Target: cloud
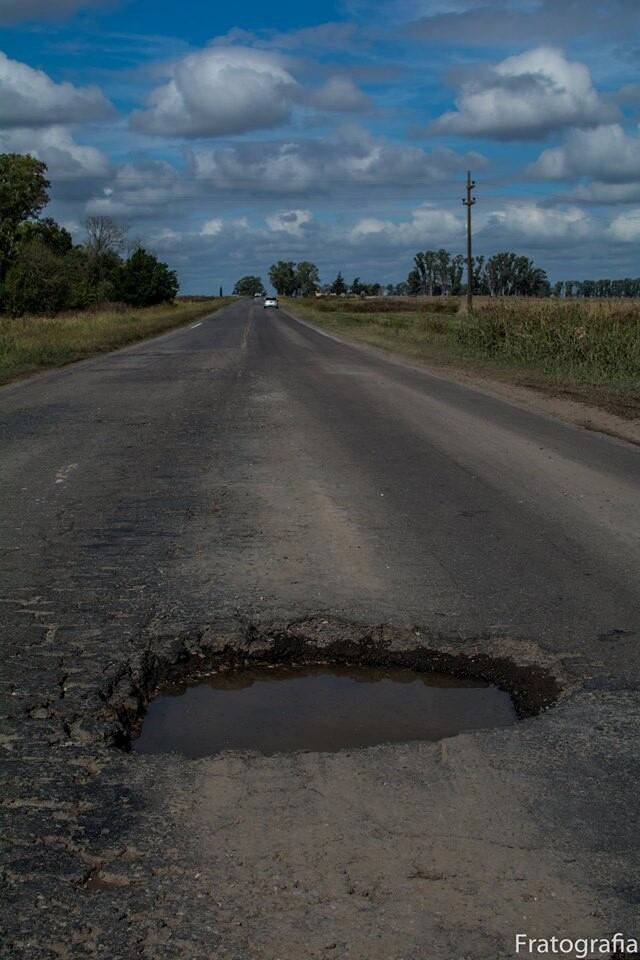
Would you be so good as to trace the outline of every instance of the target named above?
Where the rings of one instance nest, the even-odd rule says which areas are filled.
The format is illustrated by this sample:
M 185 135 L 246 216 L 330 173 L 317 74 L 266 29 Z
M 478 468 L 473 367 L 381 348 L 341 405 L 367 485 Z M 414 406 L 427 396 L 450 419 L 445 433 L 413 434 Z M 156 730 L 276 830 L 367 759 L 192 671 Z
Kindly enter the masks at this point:
M 44 71 L 34 69 L 26 64 L 8 58 L 4 53 L 0 52 L 0 127 L 36 127 L 79 122 L 104 118 L 113 112 L 113 108 L 97 87 L 76 87 L 69 83 L 54 83 Z
M 589 70 L 584 64 L 568 61 L 560 49 L 541 47 L 506 59 L 488 71 L 478 67 L 477 76 L 463 81 L 456 102 L 457 110 L 443 114 L 431 127 L 435 132 L 509 140 L 542 138 L 552 131 L 571 126 L 591 126 L 617 119 L 619 110 L 600 96 L 593 86 Z
M 131 122 L 132 127 L 141 132 L 163 136 L 212 137 L 229 135 L 278 126 L 289 119 L 298 86 L 297 82 L 285 68 L 279 55 L 236 45 L 228 48 L 213 47 L 187 56 L 176 64 L 170 81 L 152 92 L 147 110 L 134 112 Z
M 449 3 L 442 0 L 421 0 L 413 4 L 395 4 L 397 14 L 412 21 L 405 27 L 405 34 L 429 43 L 495 47 L 540 43 L 576 41 L 580 37 L 595 36 L 600 42 L 604 39 L 623 39 L 633 35 L 640 25 L 640 13 L 636 0 L 608 0 L 598 3 L 585 4 L 584 0 L 507 0 L 458 0 Z
M 220 218 L 214 218 L 207 221 L 202 225 L 200 232 L 201 236 L 215 236 L 222 231 L 224 221 Z
M 635 105 L 640 104 L 640 83 L 631 83 L 623 86 L 615 95 L 616 100 L 621 103 Z
M 360 219 L 348 233 L 348 239 L 354 244 L 403 246 L 414 245 L 418 248 L 439 247 L 451 242 L 461 246 L 464 239 L 464 219 L 445 209 L 439 208 L 429 203 L 425 203 L 413 211 L 409 220 L 401 222 L 397 222 L 369 217 Z
M 484 235 L 552 245 L 560 241 L 589 239 L 593 236 L 594 225 L 588 213 L 579 206 L 569 206 L 563 209 L 549 209 L 532 202 L 509 202 L 503 208 L 489 212 L 480 218 L 480 230 Z
M 618 184 L 612 183 L 602 183 L 597 181 L 579 186 L 563 194 L 556 198 L 552 198 L 553 201 L 565 202 L 569 201 L 592 204 L 613 205 L 640 202 L 640 179 L 635 183 Z
M 107 157 L 95 147 L 77 143 L 66 128 L 61 126 L 53 126 L 41 129 L 14 128 L 0 132 L 0 152 L 29 153 L 47 164 L 48 171 L 47 175 L 52 184 L 52 196 L 58 199 L 85 198 L 95 191 L 97 185 L 107 182 L 112 175 L 111 165 Z
M 528 170 L 532 177 L 549 180 L 564 180 L 587 176 L 606 183 L 640 182 L 640 137 L 629 136 L 620 124 L 610 124 L 587 130 L 574 130 L 569 133 L 563 145 L 545 150 Z
M 107 5 L 110 0 L 0 0 L 0 24 L 16 23 L 20 21 L 61 19 L 70 15 L 82 8 L 93 8 Z
M 294 236 L 300 236 L 304 226 L 312 220 L 312 213 L 307 210 L 298 209 L 294 210 L 281 212 L 271 215 L 266 218 L 266 222 L 270 230 L 274 232 L 284 232 Z
M 333 22 L 329 21 L 312 27 L 306 27 L 283 31 L 266 30 L 254 32 L 235 27 L 213 41 L 214 45 L 226 46 L 236 44 L 254 47 L 296 50 L 310 51 L 341 50 L 352 51 L 357 42 L 360 31 L 354 22 Z
M 477 153 L 462 155 L 442 146 L 428 153 L 418 146 L 397 143 L 382 137 L 376 137 L 357 127 L 341 128 L 325 140 L 305 140 L 298 139 L 264 142 L 247 142 L 212 148 L 197 148 L 187 152 L 190 173 L 195 179 L 221 191 L 250 196 L 270 196 L 323 195 L 330 191 L 352 194 L 354 190 L 367 191 L 373 186 L 387 186 L 410 189 L 448 179 L 471 164 L 477 169 L 485 160 Z
M 354 83 L 350 78 L 342 76 L 333 76 L 319 89 L 310 93 L 308 98 L 308 102 L 319 109 L 329 111 L 360 111 L 371 107 L 371 101 Z
M 91 197 L 86 206 L 86 213 L 93 215 L 101 215 L 138 219 L 154 218 L 161 214 L 165 216 L 179 206 L 185 198 L 190 199 L 188 185 L 172 165 L 164 161 L 150 160 L 136 163 L 126 163 L 119 166 L 114 178 L 102 189 L 101 193 Z
M 576 241 L 591 239 L 595 227 L 588 213 L 576 206 L 569 206 L 564 209 L 548 209 L 531 202 L 513 202 L 496 209 L 482 212 L 476 218 L 476 238 L 485 250 L 488 246 L 494 252 L 502 244 L 524 243 L 545 244 L 552 247 L 569 239 Z M 409 219 L 402 221 L 385 220 L 372 217 L 361 218 L 345 234 L 350 243 L 373 249 L 382 246 L 422 249 L 446 246 L 462 252 L 465 240 L 465 222 L 463 216 L 454 214 L 451 210 L 431 203 L 424 203 L 412 211 Z
M 609 229 L 609 234 L 613 240 L 625 243 L 634 243 L 640 241 L 640 207 L 624 213 L 614 218 L 611 223 Z

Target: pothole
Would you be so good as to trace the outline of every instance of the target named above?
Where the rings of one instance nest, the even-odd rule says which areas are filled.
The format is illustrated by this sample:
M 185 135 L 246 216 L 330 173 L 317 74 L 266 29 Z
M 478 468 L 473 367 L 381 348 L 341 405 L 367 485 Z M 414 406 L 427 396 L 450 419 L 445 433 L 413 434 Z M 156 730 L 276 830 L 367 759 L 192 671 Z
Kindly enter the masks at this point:
M 458 679 L 444 673 L 421 673 L 397 667 L 371 667 L 359 665 L 324 665 L 304 666 L 278 665 L 217 672 L 193 685 L 176 685 L 166 689 L 150 703 L 140 736 L 131 742 L 134 753 L 177 753 L 192 759 L 214 755 L 230 750 L 255 751 L 267 755 L 297 751 L 329 752 L 399 742 L 439 740 L 472 730 L 506 726 L 516 722 L 517 714 L 509 694 L 485 682 Z
M 232 749 L 274 752 L 293 750 L 331 750 L 397 741 L 439 739 L 467 730 L 504 726 L 535 715 L 554 705 L 570 688 L 559 661 L 534 642 L 484 634 L 473 638 L 432 634 L 425 628 L 399 629 L 389 625 L 374 626 L 327 617 L 311 617 L 302 620 L 258 625 L 245 620 L 225 620 L 181 631 L 155 629 L 145 650 L 108 674 L 99 692 L 103 703 L 101 726 L 105 740 L 122 749 L 138 752 L 176 752 L 189 756 L 206 756 Z

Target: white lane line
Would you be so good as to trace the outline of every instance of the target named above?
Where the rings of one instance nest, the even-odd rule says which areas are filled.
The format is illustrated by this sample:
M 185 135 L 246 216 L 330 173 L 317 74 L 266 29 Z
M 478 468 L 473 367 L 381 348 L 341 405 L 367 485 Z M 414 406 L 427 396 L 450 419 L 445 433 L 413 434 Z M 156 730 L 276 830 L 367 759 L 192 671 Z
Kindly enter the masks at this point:
M 57 484 L 61 484 L 65 482 L 71 472 L 78 468 L 78 463 L 72 463 L 62 467 L 57 471 L 55 482 Z
M 197 323 L 196 323 L 191 326 L 191 329 L 194 329 L 202 325 L 202 321 L 201 321 Z

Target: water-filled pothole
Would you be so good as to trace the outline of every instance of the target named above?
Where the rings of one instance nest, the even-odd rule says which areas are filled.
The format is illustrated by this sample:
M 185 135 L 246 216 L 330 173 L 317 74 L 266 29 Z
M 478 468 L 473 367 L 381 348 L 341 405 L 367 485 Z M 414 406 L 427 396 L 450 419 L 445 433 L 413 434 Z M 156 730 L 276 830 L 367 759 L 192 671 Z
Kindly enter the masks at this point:
M 422 673 L 399 667 L 376 667 L 351 665 L 255 666 L 220 672 L 193 684 L 167 687 L 150 703 L 140 736 L 131 743 L 135 753 L 178 753 L 191 758 L 210 756 L 229 750 L 253 750 L 266 755 L 302 750 L 328 752 L 385 743 L 443 739 L 466 731 L 514 724 L 518 718 L 510 695 L 487 683 L 430 672 Z

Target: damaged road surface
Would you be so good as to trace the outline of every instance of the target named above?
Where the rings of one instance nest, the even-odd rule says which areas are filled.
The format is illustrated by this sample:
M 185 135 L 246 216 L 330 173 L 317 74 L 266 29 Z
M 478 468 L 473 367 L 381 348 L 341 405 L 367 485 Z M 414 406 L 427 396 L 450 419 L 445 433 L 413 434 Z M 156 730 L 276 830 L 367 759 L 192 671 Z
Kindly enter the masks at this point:
M 275 316 L 242 300 L 194 327 L 21 382 L 1 390 L 2 627 L 3 889 L 0 955 L 15 960 L 169 958 L 196 960 L 432 960 L 513 958 L 517 933 L 531 938 L 637 936 L 640 866 L 638 830 L 640 702 L 640 449 L 629 444 L 565 424 L 437 375 L 327 337 L 283 312 Z M 434 671 L 496 685 L 511 694 L 520 722 L 441 739 L 268 755 L 236 750 L 194 760 L 175 754 L 138 754 L 127 749 L 157 688 L 233 667 L 319 663 Z

